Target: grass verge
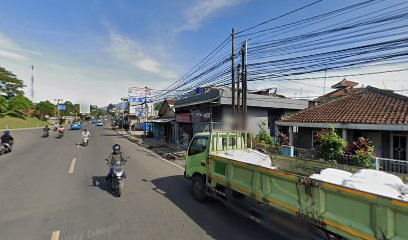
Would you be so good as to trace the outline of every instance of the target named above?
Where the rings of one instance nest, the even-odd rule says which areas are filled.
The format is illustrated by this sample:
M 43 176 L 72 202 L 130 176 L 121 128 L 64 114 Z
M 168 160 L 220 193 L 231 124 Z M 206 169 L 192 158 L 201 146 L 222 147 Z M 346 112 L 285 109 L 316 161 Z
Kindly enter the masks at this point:
M 18 118 L 14 118 L 9 116 L 4 116 L 6 117 L 0 118 L 0 129 L 10 129 L 29 128 L 42 127 L 46 125 L 46 124 L 50 125 L 48 122 L 39 120 L 39 119 L 34 117 L 30 118 L 28 117 L 25 119 Z

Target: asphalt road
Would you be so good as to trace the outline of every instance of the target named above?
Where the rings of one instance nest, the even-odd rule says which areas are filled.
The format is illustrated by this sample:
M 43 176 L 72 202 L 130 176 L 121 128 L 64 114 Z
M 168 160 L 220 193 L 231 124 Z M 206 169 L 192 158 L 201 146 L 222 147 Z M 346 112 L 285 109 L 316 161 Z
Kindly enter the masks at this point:
M 80 131 L 67 131 L 63 139 L 56 139 L 53 131 L 48 139 L 41 139 L 41 129 L 31 130 L 13 131 L 12 135 L 16 138 L 13 152 L 0 157 L 0 240 L 39 240 L 136 239 L 284 239 L 281 235 L 269 230 L 229 209 L 214 199 L 201 204 L 191 197 L 190 182 L 184 179 L 180 168 L 158 158 L 136 145 L 117 135 L 112 131 L 103 127 L 90 126 L 91 137 L 89 147 L 76 146 L 80 139 Z M 114 143 L 120 143 L 125 156 L 130 156 L 126 169 L 128 177 L 126 181 L 122 198 L 115 198 L 103 182 L 107 169 L 104 159 L 108 156 Z

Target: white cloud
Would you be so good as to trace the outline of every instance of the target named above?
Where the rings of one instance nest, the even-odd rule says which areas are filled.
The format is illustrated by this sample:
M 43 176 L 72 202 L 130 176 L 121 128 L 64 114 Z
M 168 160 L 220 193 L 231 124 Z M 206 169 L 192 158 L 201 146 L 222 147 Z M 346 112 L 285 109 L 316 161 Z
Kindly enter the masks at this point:
M 18 60 L 28 60 L 28 58 L 26 56 L 22 55 L 12 52 L 0 49 L 0 56 L 11 59 Z
M 206 19 L 212 16 L 217 12 L 228 7 L 231 7 L 243 1 L 241 0 L 200 0 L 195 3 L 197 3 L 184 11 L 185 24 L 180 27 L 176 29 L 176 32 L 191 31 L 197 30 L 202 24 Z
M 28 60 L 29 58 L 26 54 L 40 55 L 43 53 L 36 51 L 29 50 L 21 47 L 15 42 L 11 39 L 0 33 L 0 56 L 6 58 L 16 60 Z
M 140 43 L 126 36 L 117 33 L 113 31 L 109 31 L 110 44 L 109 48 L 109 52 L 117 59 L 128 63 L 138 68 L 151 73 L 167 78 L 173 78 L 177 77 L 177 74 L 164 68 L 162 63 L 158 60 L 147 54 Z

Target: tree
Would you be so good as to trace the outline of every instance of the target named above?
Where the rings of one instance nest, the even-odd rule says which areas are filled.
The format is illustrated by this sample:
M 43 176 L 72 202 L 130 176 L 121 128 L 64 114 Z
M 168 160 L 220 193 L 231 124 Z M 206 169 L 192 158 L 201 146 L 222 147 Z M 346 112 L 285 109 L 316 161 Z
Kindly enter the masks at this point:
M 54 116 L 55 112 L 56 106 L 52 104 L 52 103 L 47 100 L 46 101 L 42 101 L 37 104 L 36 105 L 35 107 L 36 111 L 36 115 L 40 118 L 42 119 L 46 116 L 44 115 Z
M 18 79 L 13 73 L 0 66 L 0 94 L 4 96 L 8 100 L 9 100 L 14 97 L 19 95 L 23 95 L 23 93 L 22 88 L 26 85 L 24 85 L 22 80 Z
M 110 103 L 107 108 L 108 113 L 109 112 L 113 110 L 114 108 L 115 110 L 115 105 L 111 103 Z
M 27 113 L 29 109 L 33 108 L 34 105 L 31 100 L 26 97 L 22 95 L 19 95 L 12 97 L 9 102 L 9 110 L 15 110 Z
M 0 96 L 0 114 L 3 114 L 7 112 L 8 110 L 9 104 L 6 98 L 2 96 Z

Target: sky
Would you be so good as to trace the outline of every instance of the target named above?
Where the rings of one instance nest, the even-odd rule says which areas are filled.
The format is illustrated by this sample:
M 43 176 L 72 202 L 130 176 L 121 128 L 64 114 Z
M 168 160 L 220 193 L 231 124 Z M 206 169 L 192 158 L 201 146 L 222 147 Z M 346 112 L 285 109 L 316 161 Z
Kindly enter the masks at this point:
M 153 1 L 113 0 L 105 1 L 99 0 L 80 0 L 62 1 L 44 0 L 30 1 L 14 0 L 2 2 L 0 10 L 0 65 L 13 72 L 28 85 L 25 89 L 28 97 L 30 89 L 31 66 L 34 65 L 34 101 L 49 100 L 60 98 L 74 102 L 88 102 L 102 106 L 119 102 L 121 97 L 126 96 L 128 87 L 142 87 L 147 86 L 154 89 L 161 89 L 169 85 L 199 61 L 230 34 L 232 27 L 241 30 L 304 5 L 310 1 L 298 0 L 158 0 Z M 251 84 L 251 88 L 279 87 L 277 92 L 294 97 L 323 94 L 322 80 L 309 82 L 320 87 L 290 83 L 266 82 Z M 404 72 L 384 75 L 352 77 L 361 84 L 392 89 L 402 89 L 406 81 Z M 292 15 L 288 18 L 277 21 L 277 25 L 289 20 L 302 19 L 314 14 L 352 4 L 354 0 L 334 1 L 326 0 L 309 9 Z M 332 85 L 343 78 L 327 80 L 327 86 Z

